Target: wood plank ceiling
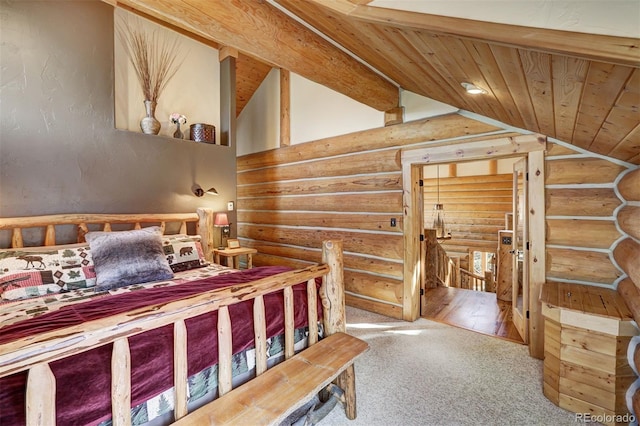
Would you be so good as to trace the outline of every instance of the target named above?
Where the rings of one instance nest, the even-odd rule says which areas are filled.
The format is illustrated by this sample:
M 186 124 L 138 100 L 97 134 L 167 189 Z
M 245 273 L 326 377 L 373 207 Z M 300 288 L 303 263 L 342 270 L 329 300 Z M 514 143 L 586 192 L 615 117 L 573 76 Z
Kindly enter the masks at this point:
M 497 120 L 512 126 L 547 135 L 593 152 L 640 165 L 640 39 L 608 36 L 529 28 L 370 7 L 346 0 L 273 0 L 278 7 L 263 1 L 231 0 L 210 1 L 200 0 L 122 0 L 126 6 L 203 38 L 236 48 L 248 58 L 238 62 L 238 80 L 238 113 L 262 80 L 268 69 L 254 61 L 290 70 L 382 111 L 398 106 L 397 87 Z M 382 78 L 287 15 L 292 14 L 371 66 L 387 79 Z M 461 86 L 461 82 L 470 82 L 486 90 L 485 94 L 470 97 Z

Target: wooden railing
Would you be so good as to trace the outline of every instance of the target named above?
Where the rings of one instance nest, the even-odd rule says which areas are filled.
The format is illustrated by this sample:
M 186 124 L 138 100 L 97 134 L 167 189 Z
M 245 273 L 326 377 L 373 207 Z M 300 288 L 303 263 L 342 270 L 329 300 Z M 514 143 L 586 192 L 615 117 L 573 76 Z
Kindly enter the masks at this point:
M 466 270 L 460 267 L 461 281 L 461 288 L 469 289 L 479 291 L 494 292 L 492 274 L 490 271 L 485 271 L 485 275 L 481 276 Z
M 425 288 L 434 288 L 439 286 L 454 287 L 482 291 L 495 292 L 493 274 L 489 271 L 485 271 L 484 277 L 473 273 L 460 267 L 460 257 L 449 257 L 436 238 L 436 231 L 432 229 L 424 229 L 425 238 L 423 243 L 425 256 L 422 271 Z
M 435 229 L 425 229 L 424 251 L 425 257 L 423 276 L 426 288 L 434 288 L 438 286 L 456 287 L 460 287 L 461 283 L 460 266 L 460 259 L 457 257 L 449 257 L 446 252 L 437 241 Z

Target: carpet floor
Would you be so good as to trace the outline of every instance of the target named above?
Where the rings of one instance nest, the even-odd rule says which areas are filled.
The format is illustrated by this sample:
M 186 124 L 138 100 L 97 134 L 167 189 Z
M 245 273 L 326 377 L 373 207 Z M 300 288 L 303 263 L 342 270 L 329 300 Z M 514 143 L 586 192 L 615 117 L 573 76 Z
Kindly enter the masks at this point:
M 318 425 L 325 426 L 343 425 L 347 426 L 440 425 L 573 425 L 577 424 L 575 414 L 558 407 L 545 398 L 542 392 L 543 365 L 541 360 L 529 357 L 527 346 L 424 319 L 413 322 L 404 322 L 347 306 L 347 332 L 368 342 L 371 349 L 356 361 L 357 417 L 354 421 L 347 420 L 342 405 L 337 405 Z

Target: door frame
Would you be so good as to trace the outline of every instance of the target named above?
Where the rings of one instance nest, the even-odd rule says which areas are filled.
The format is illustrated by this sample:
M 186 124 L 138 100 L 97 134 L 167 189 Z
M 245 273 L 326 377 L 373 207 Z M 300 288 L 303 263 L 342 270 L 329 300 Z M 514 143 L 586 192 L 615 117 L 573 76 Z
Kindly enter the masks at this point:
M 427 165 L 526 156 L 529 170 L 529 223 L 530 245 L 529 267 L 530 281 L 529 293 L 530 297 L 529 348 L 531 356 L 543 359 L 543 319 L 538 295 L 545 279 L 545 234 L 544 153 L 547 137 L 543 135 L 535 134 L 510 137 L 504 137 L 429 147 L 402 149 L 401 160 L 403 183 L 403 229 L 404 251 L 403 290 L 403 320 L 415 321 L 420 316 L 420 284 L 422 264 L 420 253 L 420 236 L 423 232 L 423 199 L 421 183 L 423 175 L 422 166 Z

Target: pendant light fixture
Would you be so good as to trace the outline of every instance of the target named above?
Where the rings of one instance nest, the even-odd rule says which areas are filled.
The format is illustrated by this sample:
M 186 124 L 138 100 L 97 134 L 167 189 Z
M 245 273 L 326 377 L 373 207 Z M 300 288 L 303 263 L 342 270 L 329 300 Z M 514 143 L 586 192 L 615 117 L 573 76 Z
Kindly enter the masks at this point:
M 447 226 L 443 204 L 440 203 L 439 196 L 439 165 L 437 165 L 437 202 L 434 206 L 432 228 L 436 230 L 436 238 L 439 240 L 450 239 L 451 235 L 450 231 Z

